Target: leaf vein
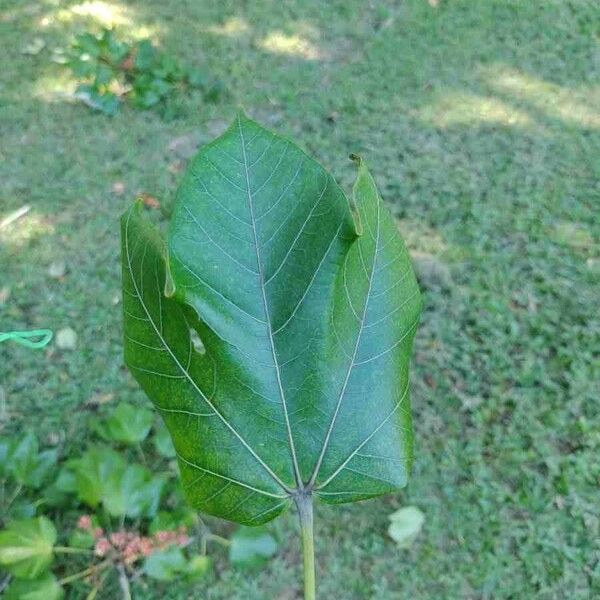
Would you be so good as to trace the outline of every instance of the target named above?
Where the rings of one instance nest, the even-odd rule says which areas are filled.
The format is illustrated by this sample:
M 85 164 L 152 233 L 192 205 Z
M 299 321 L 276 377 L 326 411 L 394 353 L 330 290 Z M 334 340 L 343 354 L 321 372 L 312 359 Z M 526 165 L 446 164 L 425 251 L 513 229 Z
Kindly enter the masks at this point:
M 263 495 L 275 498 L 287 498 L 287 496 L 272 493 L 250 485 L 243 482 L 200 466 L 186 459 L 177 453 L 178 458 L 185 464 L 190 467 L 204 472 L 207 474 L 223 479 L 240 486 L 254 491 Z
M 330 482 L 334 480 L 337 476 L 363 447 L 373 438 L 376 434 L 389 420 L 396 412 L 401 405 L 408 394 L 409 384 L 408 377 L 406 383 L 403 393 L 390 412 L 381 422 L 358 446 L 343 462 L 326 481 L 316 488 L 315 488 L 317 492 L 325 488 Z
M 147 309 L 139 292 L 135 279 L 131 262 L 131 256 L 129 250 L 129 226 L 131 215 L 130 211 L 127 218 L 125 228 L 125 251 L 127 259 L 128 268 L 133 285 L 140 301 L 140 305 L 148 317 L 148 319 L 161 341 L 167 349 L 173 360 L 193 387 L 220 419 L 223 423 L 235 436 L 262 467 L 282 488 L 286 492 L 290 495 L 291 491 L 260 457 L 237 431 L 217 409 L 215 405 L 208 399 L 190 375 L 183 367 L 158 330 Z

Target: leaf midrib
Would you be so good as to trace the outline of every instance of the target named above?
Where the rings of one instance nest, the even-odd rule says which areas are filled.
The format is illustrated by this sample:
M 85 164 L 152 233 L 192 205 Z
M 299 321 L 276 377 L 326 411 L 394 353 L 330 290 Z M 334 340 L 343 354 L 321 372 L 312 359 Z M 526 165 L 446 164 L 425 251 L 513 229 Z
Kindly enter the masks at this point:
M 266 295 L 264 274 L 262 265 L 254 212 L 252 193 L 250 187 L 249 171 L 244 138 L 239 114 L 237 118 L 241 145 L 243 156 L 243 161 L 246 183 L 246 189 L 251 222 L 255 245 L 259 280 L 268 335 L 277 378 L 278 386 L 282 404 L 286 426 L 287 433 L 293 465 L 295 481 L 298 489 L 303 489 L 303 484 L 296 453 L 287 407 L 286 398 L 281 379 L 281 373 L 275 346 L 269 309 Z

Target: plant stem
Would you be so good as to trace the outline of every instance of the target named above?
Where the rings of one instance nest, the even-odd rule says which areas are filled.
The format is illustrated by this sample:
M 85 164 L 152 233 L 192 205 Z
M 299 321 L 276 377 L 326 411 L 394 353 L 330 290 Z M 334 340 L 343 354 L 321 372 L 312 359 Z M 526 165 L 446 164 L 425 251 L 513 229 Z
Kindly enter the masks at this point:
M 119 574 L 119 582 L 123 596 L 123 600 L 132 600 L 130 589 L 129 580 L 127 574 L 123 565 L 119 564 L 117 567 Z
M 108 573 L 108 571 L 107 570 L 101 578 L 100 578 L 86 597 L 86 600 L 95 600 L 96 597 L 105 580 Z
M 229 546 L 231 545 L 231 541 L 226 538 L 223 537 L 212 533 L 209 533 L 204 536 L 205 541 L 214 541 L 220 544 L 225 546 Z
M 316 596 L 315 569 L 314 546 L 313 519 L 313 509 L 312 498 L 310 494 L 301 494 L 296 497 L 295 500 L 298 511 L 300 523 L 302 543 L 304 572 L 304 596 L 305 600 L 315 600 Z
M 137 450 L 144 465 L 147 465 L 146 457 L 141 444 L 139 441 L 136 446 L 137 446 Z
M 80 548 L 76 548 L 67 546 L 54 546 L 53 551 L 57 553 L 74 554 L 93 554 L 93 550 Z
M 0 593 L 2 593 L 6 587 L 8 587 L 9 584 L 12 578 L 12 575 L 8 574 L 1 582 L 0 580 Z
M 105 560 L 105 561 L 89 567 L 83 570 L 63 578 L 58 582 L 62 585 L 78 580 L 106 567 L 111 563 L 111 560 Z
M 22 484 L 18 484 L 16 488 L 7 503 L 7 508 L 6 506 L 7 510 L 17 498 L 19 495 L 22 489 Z

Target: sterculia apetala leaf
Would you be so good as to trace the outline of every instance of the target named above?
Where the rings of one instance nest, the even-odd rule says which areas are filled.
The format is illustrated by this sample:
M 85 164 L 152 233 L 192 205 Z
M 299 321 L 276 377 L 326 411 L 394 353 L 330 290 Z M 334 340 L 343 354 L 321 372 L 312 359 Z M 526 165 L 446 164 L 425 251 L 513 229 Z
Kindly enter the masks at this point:
M 122 218 L 125 361 L 162 416 L 173 438 L 187 498 L 196 509 L 250 526 L 273 519 L 294 501 L 315 497 L 327 503 L 353 502 L 387 493 L 406 485 L 411 463 L 412 438 L 409 397 L 409 357 L 422 302 L 408 253 L 365 165 L 359 159 L 351 206 L 332 176 L 292 142 L 272 133 L 240 113 L 224 135 L 202 148 L 188 168 L 178 190 L 166 243 L 136 203 Z

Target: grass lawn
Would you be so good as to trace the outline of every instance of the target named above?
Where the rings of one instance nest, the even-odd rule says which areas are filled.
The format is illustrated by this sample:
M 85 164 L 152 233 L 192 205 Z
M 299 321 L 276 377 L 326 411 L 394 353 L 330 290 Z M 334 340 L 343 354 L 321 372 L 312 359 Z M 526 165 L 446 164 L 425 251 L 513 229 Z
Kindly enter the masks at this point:
M 166 214 L 190 146 L 220 134 L 240 103 L 255 119 L 292 137 L 330 169 L 347 191 L 355 173 L 347 154 L 360 153 L 369 164 L 417 263 L 426 305 L 416 342 L 412 387 L 417 458 L 413 480 L 402 494 L 338 508 L 317 506 L 317 564 L 322 599 L 589 599 L 600 596 L 600 308 L 600 7 L 588 0 L 478 0 L 330 1 L 137 0 L 133 1 L 0 0 L 0 219 L 26 204 L 31 212 L 0 231 L 0 329 L 71 326 L 78 334 L 77 350 L 34 352 L 9 343 L 0 345 L 0 385 L 6 402 L 0 407 L 0 434 L 34 429 L 45 442 L 78 453 L 86 442 L 87 401 L 96 394 L 114 394 L 115 401 L 147 402 L 122 363 L 118 216 L 141 191 L 160 199 Z M 75 32 L 114 23 L 123 36 L 152 36 L 169 54 L 221 77 L 229 92 L 218 104 L 205 103 L 195 91 L 165 119 L 157 112 L 125 108 L 111 119 L 71 100 L 74 82 L 62 66 L 50 60 L 53 49 L 64 47 Z M 207 584 L 134 587 L 135 599 L 288 600 L 299 597 L 300 558 L 294 513 L 274 524 L 282 543 L 279 555 L 264 571 L 251 575 L 228 568 L 224 553 L 216 549 L 217 573 Z M 423 532 L 411 550 L 399 551 L 386 536 L 387 514 L 408 503 L 419 506 L 427 516 Z M 68 271 L 59 281 L 48 275 L 49 264 L 64 260 Z M 21 53 L 38 36 L 46 45 L 37 55 Z

